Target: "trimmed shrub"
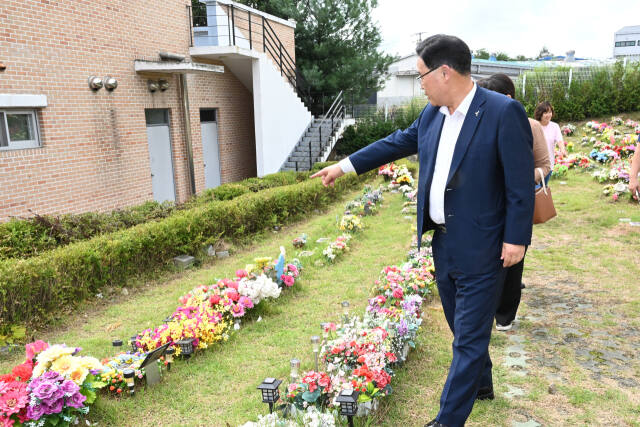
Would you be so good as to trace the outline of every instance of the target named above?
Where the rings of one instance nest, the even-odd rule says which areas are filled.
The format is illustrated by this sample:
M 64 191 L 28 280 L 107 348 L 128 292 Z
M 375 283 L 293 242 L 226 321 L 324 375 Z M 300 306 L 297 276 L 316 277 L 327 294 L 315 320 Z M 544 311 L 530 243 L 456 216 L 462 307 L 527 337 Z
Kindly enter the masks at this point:
M 241 195 L 231 200 L 205 204 L 192 209 L 179 211 L 164 220 L 145 223 L 131 228 L 62 247 L 28 259 L 15 259 L 0 261 L 0 329 L 7 324 L 22 322 L 45 324 L 50 320 L 51 313 L 74 305 L 106 287 L 122 287 L 132 278 L 168 264 L 174 256 L 185 253 L 200 255 L 204 244 L 214 237 L 234 241 L 245 239 L 250 235 L 273 225 L 293 220 L 331 203 L 337 195 L 356 187 L 374 175 L 370 173 L 358 177 L 351 174 L 339 180 L 334 187 L 324 188 L 319 180 L 309 180 L 296 184 Z

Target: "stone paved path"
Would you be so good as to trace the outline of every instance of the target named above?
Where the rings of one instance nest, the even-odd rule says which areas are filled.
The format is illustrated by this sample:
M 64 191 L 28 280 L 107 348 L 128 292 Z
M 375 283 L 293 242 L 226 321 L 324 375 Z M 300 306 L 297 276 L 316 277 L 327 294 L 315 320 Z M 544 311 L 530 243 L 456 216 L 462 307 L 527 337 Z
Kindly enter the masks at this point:
M 596 395 L 618 390 L 640 409 L 640 330 L 616 310 L 616 302 L 609 293 L 586 286 L 568 275 L 561 277 L 537 276 L 531 273 L 524 279 L 527 286 L 523 291 L 523 298 L 518 319 L 510 331 L 493 333 L 506 335 L 507 341 L 501 348 L 498 358 L 508 373 L 504 381 L 507 388 L 503 395 L 520 406 L 511 424 L 515 427 L 530 427 L 544 425 L 576 425 L 573 420 L 580 416 L 577 409 L 585 398 L 587 404 Z M 592 419 L 584 419 L 585 425 L 630 425 L 617 415 L 616 408 L 612 401 L 610 408 L 597 408 Z

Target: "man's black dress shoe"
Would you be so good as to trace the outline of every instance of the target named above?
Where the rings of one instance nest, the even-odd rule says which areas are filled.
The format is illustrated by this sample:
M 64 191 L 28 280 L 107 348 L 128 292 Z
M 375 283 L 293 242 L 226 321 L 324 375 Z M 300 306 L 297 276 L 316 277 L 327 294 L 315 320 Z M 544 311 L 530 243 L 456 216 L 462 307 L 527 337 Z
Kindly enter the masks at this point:
M 495 397 L 493 387 L 485 387 L 479 389 L 477 395 L 476 400 L 494 400 Z
M 448 427 L 445 425 L 440 423 L 434 419 L 429 422 L 430 423 L 425 424 L 425 426 L 423 427 Z

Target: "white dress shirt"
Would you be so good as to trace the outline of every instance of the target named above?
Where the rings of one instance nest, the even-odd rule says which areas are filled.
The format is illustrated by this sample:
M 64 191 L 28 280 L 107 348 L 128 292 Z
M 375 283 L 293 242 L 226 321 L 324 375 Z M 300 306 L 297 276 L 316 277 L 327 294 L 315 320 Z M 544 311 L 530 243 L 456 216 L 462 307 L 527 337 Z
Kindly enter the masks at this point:
M 445 116 L 436 157 L 436 161 L 434 171 L 430 192 L 429 203 L 429 214 L 432 220 L 437 224 L 445 224 L 444 203 L 444 197 L 445 189 L 457 140 L 459 136 L 465 118 L 476 91 L 476 84 L 474 83 L 472 88 L 452 115 L 447 106 L 441 106 L 439 111 Z M 354 172 L 355 169 L 348 157 L 338 163 L 344 173 Z
M 476 91 L 476 83 L 460 104 L 453 114 L 450 114 L 448 107 L 444 106 L 440 107 L 440 111 L 445 117 L 439 141 L 429 199 L 429 214 L 432 220 L 437 224 L 445 224 L 444 201 L 445 190 L 455 148 L 459 135 L 467 113 Z

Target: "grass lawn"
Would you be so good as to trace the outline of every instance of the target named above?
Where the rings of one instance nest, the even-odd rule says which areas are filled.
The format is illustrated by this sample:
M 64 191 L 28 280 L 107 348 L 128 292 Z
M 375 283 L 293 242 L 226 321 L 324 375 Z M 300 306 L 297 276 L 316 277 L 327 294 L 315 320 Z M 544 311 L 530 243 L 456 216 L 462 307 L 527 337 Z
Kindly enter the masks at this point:
M 518 321 L 512 331 L 493 334 L 491 345 L 496 399 L 475 404 L 468 426 L 510 426 L 533 421 L 543 425 L 621 425 L 640 426 L 640 269 L 640 228 L 619 221 L 620 217 L 640 220 L 640 205 L 626 202 L 614 203 L 601 195 L 602 187 L 587 173 L 571 170 L 566 178 L 551 181 L 558 217 L 535 228 L 525 265 L 525 285 Z M 160 385 L 140 393 L 133 399 L 100 397 L 89 418 L 103 425 L 193 425 L 236 426 L 268 411 L 255 388 L 264 377 L 288 378 L 290 358 L 301 358 L 303 370 L 312 368 L 310 336 L 320 332 L 320 322 L 339 319 L 341 301 L 349 300 L 353 311 L 363 311 L 372 284 L 383 266 L 403 262 L 412 236 L 411 227 L 414 220 L 406 220 L 400 212 L 403 203 L 399 194 L 387 194 L 378 215 L 365 218 L 366 229 L 350 241 L 351 251 L 333 265 L 323 265 L 321 253 L 326 244 L 315 244 L 316 238 L 338 236 L 336 220 L 346 202 L 360 192 L 353 192 L 323 213 L 309 219 L 257 237 L 253 246 L 237 249 L 231 258 L 207 264 L 196 270 L 168 275 L 101 306 L 89 306 L 77 319 L 43 335 L 45 340 L 83 347 L 85 354 L 103 357 L 112 354 L 111 339 L 128 337 L 144 328 L 157 326 L 176 306 L 178 297 L 197 285 L 227 276 L 259 256 L 276 256 L 279 245 L 284 245 L 290 258 L 295 253 L 290 240 L 304 232 L 309 236 L 307 248 L 317 248 L 314 257 L 301 259 L 306 269 L 293 289 L 285 291 L 278 300 L 262 303 L 227 342 L 201 353 L 189 362 L 177 364 Z M 440 394 L 450 363 L 452 338 L 437 298 L 426 308 L 418 345 L 392 382 L 393 394 L 383 401 L 378 412 L 366 420 L 357 420 L 357 425 L 420 426 L 433 418 L 438 411 Z M 18 359 L 0 360 L 0 373 L 8 370 Z M 525 367 L 518 369 L 506 365 L 524 355 Z M 575 141 L 583 134 L 579 127 Z

